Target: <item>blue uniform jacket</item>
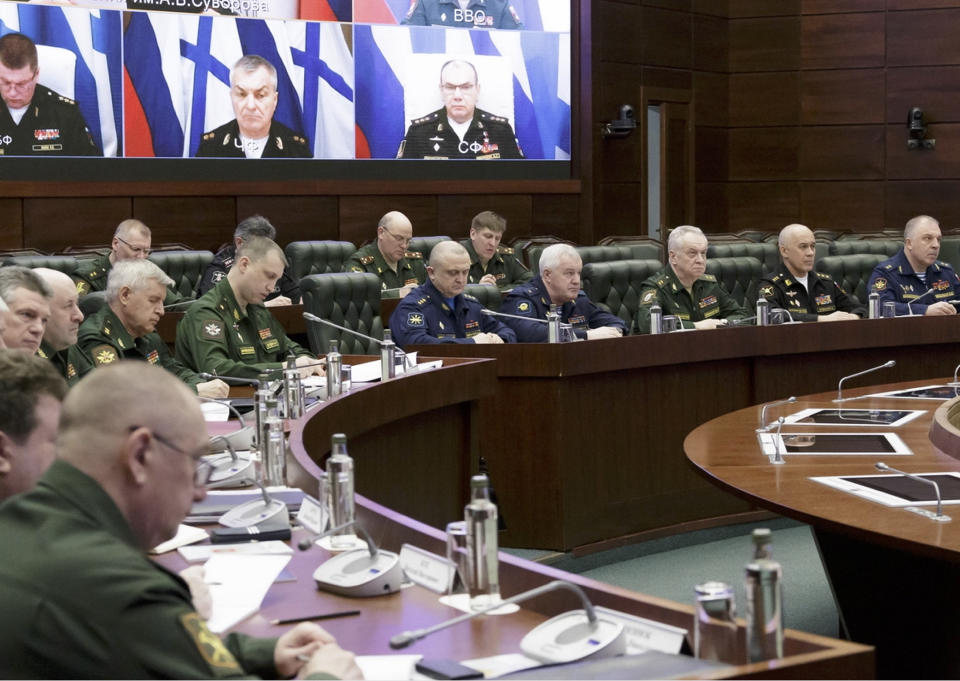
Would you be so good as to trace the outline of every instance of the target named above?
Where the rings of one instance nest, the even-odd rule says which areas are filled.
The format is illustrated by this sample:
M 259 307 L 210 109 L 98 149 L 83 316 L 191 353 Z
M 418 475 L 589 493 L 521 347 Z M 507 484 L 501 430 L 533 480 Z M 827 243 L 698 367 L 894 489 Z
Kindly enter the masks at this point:
M 523 24 L 509 0 L 472 0 L 465 11 L 460 9 L 459 3 L 454 0 L 417 0 L 411 4 L 408 12 L 402 23 L 413 25 L 439 25 L 451 27 L 498 29 L 521 29 Z
M 896 301 L 896 315 L 909 315 L 911 311 L 916 315 L 924 315 L 929 304 L 957 299 L 960 288 L 960 280 L 950 264 L 938 260 L 926 269 L 926 283 L 922 282 L 914 271 L 902 248 L 896 255 L 878 264 L 873 270 L 868 286 L 869 293 L 875 291 L 879 294 L 881 310 L 885 301 Z M 911 303 L 909 309 L 907 302 L 923 297 L 921 302 Z M 924 295 L 931 287 L 933 291 Z
M 599 308 L 581 290 L 575 300 L 564 304 L 559 309 L 561 322 L 571 324 L 578 338 L 586 339 L 588 329 L 610 326 L 618 328 L 626 333 L 626 323 L 620 318 Z M 509 314 L 545 320 L 551 304 L 550 297 L 542 280 L 538 275 L 528 283 L 514 287 L 504 300 L 500 311 Z M 547 342 L 548 338 L 547 324 L 515 319 L 505 319 L 506 323 L 514 330 L 520 342 Z
M 390 327 L 394 341 L 402 348 L 417 344 L 448 343 L 474 343 L 473 336 L 482 333 L 495 333 L 508 343 L 518 341 L 514 331 L 494 318 L 481 313 L 483 306 L 472 296 L 461 294 L 455 297 L 452 310 L 430 280 L 413 290 L 400 302 L 390 317 Z

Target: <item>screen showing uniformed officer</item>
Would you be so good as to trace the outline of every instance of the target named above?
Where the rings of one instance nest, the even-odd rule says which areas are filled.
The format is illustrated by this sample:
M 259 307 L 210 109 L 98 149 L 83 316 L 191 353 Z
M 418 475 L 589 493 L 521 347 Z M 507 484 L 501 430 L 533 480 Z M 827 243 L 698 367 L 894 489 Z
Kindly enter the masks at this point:
M 0 95 L 4 104 L 0 109 L 0 155 L 61 156 L 98 156 L 102 155 L 76 102 L 38 83 L 39 63 L 36 45 L 28 36 L 18 33 L 10 33 L 0 38 Z
M 444 107 L 425 116 L 412 121 L 398 151 L 397 158 L 443 159 L 523 159 L 523 153 L 508 119 L 477 108 L 476 104 L 480 93 L 480 84 L 475 66 L 467 60 L 455 59 L 446 62 L 441 68 L 439 85 Z
M 415 0 L 411 5 L 402 23 L 413 25 L 437 25 L 464 28 L 519 29 L 524 27 L 518 14 L 509 0 Z

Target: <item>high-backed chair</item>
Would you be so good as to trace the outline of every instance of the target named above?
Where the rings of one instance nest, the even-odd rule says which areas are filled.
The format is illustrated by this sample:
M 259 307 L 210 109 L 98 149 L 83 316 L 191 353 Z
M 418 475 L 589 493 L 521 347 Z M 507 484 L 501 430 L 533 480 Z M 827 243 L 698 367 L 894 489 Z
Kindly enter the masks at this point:
M 888 258 L 887 254 L 861 253 L 847 255 L 829 256 L 824 258 L 817 263 L 817 269 L 832 276 L 835 281 L 842 286 L 847 293 L 855 296 L 860 302 L 866 302 L 868 293 L 866 288 L 873 270 L 876 265 Z
M 955 271 L 960 271 L 960 235 L 955 235 L 945 234 L 942 239 L 939 259 L 946 262 L 952 266 Z
M 666 250 L 664 242 L 651 237 L 634 235 L 628 236 L 622 235 L 604 237 L 598 241 L 598 245 L 605 246 L 628 246 L 631 250 L 631 256 L 627 259 L 655 259 L 664 262 L 666 257 Z
M 596 262 L 585 264 L 582 273 L 582 287 L 592 301 L 605 308 L 625 321 L 629 329 L 633 329 L 639 304 L 639 296 L 642 282 L 662 269 L 663 265 L 659 260 L 649 259 L 632 259 L 606 262 Z
M 435 245 L 443 241 L 450 240 L 449 236 L 437 235 L 439 236 L 425 236 L 412 238 L 408 247 L 408 251 L 419 252 L 423 254 L 423 260 L 426 265 L 429 261 L 430 253 Z
M 660 260 L 659 253 L 655 245 L 651 243 L 643 244 L 625 244 L 588 246 L 579 246 L 575 248 L 581 258 L 584 265 L 595 262 L 606 262 L 618 260 L 628 260 L 641 259 Z
M 760 242 L 769 241 L 771 236 L 776 236 L 770 232 L 758 230 L 743 230 L 736 233 L 737 236 L 750 241 Z
M 499 289 L 495 286 L 476 284 L 467 284 L 463 293 L 471 295 L 479 301 L 484 308 L 495 311 L 499 311 L 503 298 L 503 296 Z
M 834 241 L 830 245 L 830 256 L 842 256 L 862 253 L 871 254 L 881 254 L 888 258 L 897 253 L 903 246 L 903 239 L 884 239 L 873 238 L 869 239 L 846 239 Z
M 150 254 L 149 259 L 156 264 L 169 276 L 174 280 L 173 288 L 184 297 L 192 298 L 205 269 L 212 261 L 214 256 L 212 252 L 205 250 L 171 250 L 169 251 L 155 251 Z
M 47 268 L 57 270 L 69 275 L 73 274 L 77 267 L 77 263 L 76 258 L 70 255 L 19 255 L 3 259 L 1 264 L 4 266 L 10 266 L 14 265 L 32 268 Z
M 380 299 L 381 281 L 375 274 L 367 273 L 346 272 L 308 275 L 300 281 L 304 310 L 329 321 L 375 338 L 383 339 L 383 326 L 380 315 Z M 335 339 L 340 341 L 340 351 L 344 354 L 379 354 L 379 345 L 355 335 L 315 322 L 307 321 L 307 329 L 310 348 L 316 354 L 325 354 L 329 346 L 329 341 Z
M 292 279 L 298 283 L 303 277 L 315 274 L 338 273 L 343 270 L 343 265 L 356 250 L 354 244 L 348 241 L 324 240 L 298 241 L 291 242 L 284 248 L 289 264 L 289 272 Z
M 709 258 L 706 262 L 706 273 L 714 274 L 726 290 L 740 305 L 744 305 L 745 295 L 751 281 L 760 277 L 763 272 L 763 266 L 758 258 L 747 256 Z
M 539 256 L 543 249 L 551 245 L 558 243 L 566 243 L 571 245 L 575 245 L 571 241 L 552 235 L 540 235 L 538 236 L 529 236 L 519 237 L 510 243 L 513 248 L 515 253 L 522 261 L 535 275 L 538 274 L 538 268 Z
M 106 303 L 106 291 L 91 292 L 79 297 L 78 305 L 85 318 L 86 318 L 100 310 Z
M 707 258 L 726 258 L 746 256 L 757 258 L 761 262 L 764 273 L 774 270 L 779 266 L 780 259 L 779 250 L 777 242 L 754 242 L 748 241 L 715 243 L 711 242 L 708 246 Z M 712 240 L 712 235 L 707 237 Z

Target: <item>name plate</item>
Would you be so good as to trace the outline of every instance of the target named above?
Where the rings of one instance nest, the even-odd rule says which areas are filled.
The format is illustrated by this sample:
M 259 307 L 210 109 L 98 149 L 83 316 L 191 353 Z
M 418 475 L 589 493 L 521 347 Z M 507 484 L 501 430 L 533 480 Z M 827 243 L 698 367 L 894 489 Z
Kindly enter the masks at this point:
M 456 566 L 445 558 L 406 543 L 401 548 L 399 559 L 401 568 L 408 578 L 413 582 L 436 593 L 445 594 L 452 588 L 453 580 L 456 573 Z
M 627 640 L 627 655 L 638 654 L 648 650 L 655 650 L 672 654 L 679 654 L 688 630 L 599 606 L 595 606 L 595 610 L 599 613 L 603 613 L 605 617 L 616 620 L 624 626 Z
M 307 494 L 304 494 L 302 502 L 296 518 L 299 523 L 314 534 L 320 534 L 326 529 L 328 517 L 327 509 L 318 500 Z

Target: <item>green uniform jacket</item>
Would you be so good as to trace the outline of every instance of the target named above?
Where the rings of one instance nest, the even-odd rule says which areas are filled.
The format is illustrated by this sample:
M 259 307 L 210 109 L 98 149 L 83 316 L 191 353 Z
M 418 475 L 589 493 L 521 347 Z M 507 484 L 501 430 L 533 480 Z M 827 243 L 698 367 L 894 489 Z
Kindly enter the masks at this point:
M 782 308 L 788 311 L 792 320 L 805 322 L 818 321 L 819 315 L 827 315 L 839 310 L 863 317 L 866 313 L 865 307 L 854 297 L 850 295 L 828 274 L 812 270 L 808 275 L 809 290 L 796 280 L 785 264 L 781 264 L 777 271 L 766 274 L 751 284 L 746 293 L 745 301 L 754 307 L 761 294 L 769 303 L 771 308 Z
M 90 316 L 81 324 L 78 339 L 78 345 L 89 358 L 94 368 L 115 362 L 119 359 L 134 359 L 146 361 L 162 367 L 175 375 L 196 391 L 197 385 L 205 381 L 197 373 L 186 367 L 171 356 L 166 344 L 157 332 L 152 332 L 134 340 L 109 305 L 105 305 L 99 310 Z
M 4 605 L 0 624 L 0 678 L 94 678 L 111 679 L 166 678 L 184 679 L 239 678 L 249 674 L 277 678 L 272 658 L 277 639 L 259 639 L 231 633 L 222 640 L 209 631 L 192 606 L 189 588 L 179 577 L 152 562 L 137 545 L 134 534 L 116 505 L 97 482 L 63 460 L 57 460 L 32 490 L 8 499 L 0 508 L 0 545 L 8 548 L 0 565 L 0 602 Z
M 661 306 L 663 315 L 676 315 L 684 328 L 693 328 L 695 322 L 713 318 L 734 320 L 749 316 L 749 312 L 738 304 L 722 286 L 713 274 L 705 274 L 693 283 L 691 296 L 677 278 L 671 266 L 667 265 L 665 269 L 649 278 L 641 284 L 640 301 L 636 322 L 640 333 L 650 333 L 650 307 L 655 301 Z
M 78 263 L 77 270 L 71 275 L 76 285 L 78 294 L 82 296 L 92 292 L 105 291 L 112 264 L 109 259 L 109 254 L 105 254 L 91 260 L 83 260 Z M 182 295 L 168 286 L 164 302 L 165 306 L 176 304 L 187 299 Z
M 417 286 L 425 283 L 427 276 L 422 254 L 418 252 L 407 251 L 397 264 L 396 273 L 388 266 L 375 241 L 374 242 L 362 247 L 353 253 L 344 265 L 343 272 L 367 272 L 376 274 L 380 277 L 383 290 L 400 288 L 409 285 Z
M 177 328 L 175 353 L 178 360 L 196 371 L 220 375 L 255 379 L 264 371 L 279 368 L 290 352 L 297 356 L 313 356 L 287 336 L 283 328 L 265 306 L 248 304 L 245 314 L 238 304 L 228 278 L 224 278 L 189 308 Z
M 533 273 L 517 259 L 512 248 L 500 246 L 495 254 L 488 262 L 486 268 L 483 267 L 470 239 L 459 242 L 467 249 L 471 259 L 471 264 L 468 281 L 472 284 L 479 283 L 481 278 L 487 274 L 493 274 L 497 280 L 497 287 L 502 289 L 509 288 L 517 284 L 525 283 L 533 278 Z
M 82 352 L 78 343 L 60 351 L 54 351 L 44 340 L 36 353 L 40 357 L 50 360 L 60 375 L 64 377 L 69 387 L 74 385 L 87 373 L 94 368 L 90 358 Z

